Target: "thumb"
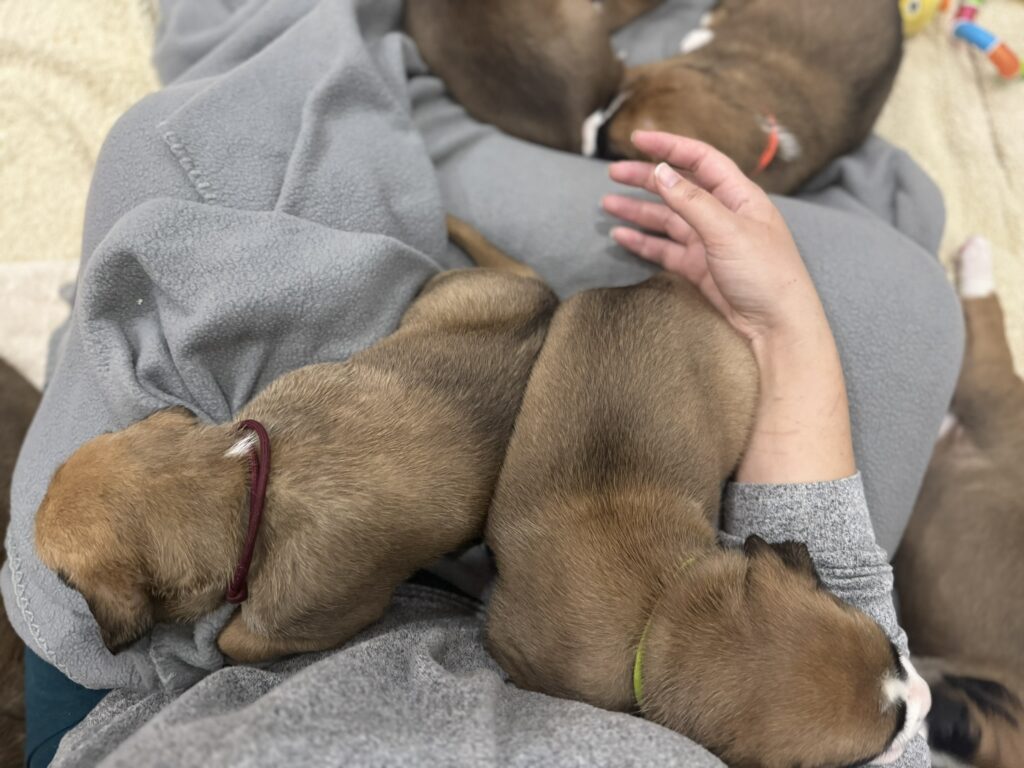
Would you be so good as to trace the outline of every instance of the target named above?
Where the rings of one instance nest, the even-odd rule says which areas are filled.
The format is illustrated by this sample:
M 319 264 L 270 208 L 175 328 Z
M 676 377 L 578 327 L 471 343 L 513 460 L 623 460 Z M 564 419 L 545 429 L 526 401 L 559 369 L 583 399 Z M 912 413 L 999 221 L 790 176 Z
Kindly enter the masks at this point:
M 712 242 L 723 243 L 734 233 L 736 227 L 735 214 L 713 195 L 702 187 L 687 179 L 666 163 L 659 163 L 654 172 L 655 186 L 658 193 L 669 207 L 691 225 L 705 243 Z

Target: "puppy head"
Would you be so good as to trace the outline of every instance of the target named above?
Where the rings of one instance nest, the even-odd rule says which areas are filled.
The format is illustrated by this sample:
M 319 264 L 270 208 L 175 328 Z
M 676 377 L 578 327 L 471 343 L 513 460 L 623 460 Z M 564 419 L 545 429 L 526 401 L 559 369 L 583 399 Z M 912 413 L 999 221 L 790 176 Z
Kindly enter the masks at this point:
M 750 109 L 723 99 L 709 72 L 694 63 L 684 64 L 672 59 L 630 70 L 623 88 L 623 95 L 615 110 L 597 133 L 597 155 L 609 159 L 648 159 L 632 145 L 631 136 L 635 130 L 663 131 L 704 141 L 717 147 L 734 159 L 741 168 L 754 167 L 765 145 L 765 135 L 759 131 L 756 115 Z
M 844 604 L 822 588 L 806 547 L 800 544 L 770 545 L 753 536 L 742 553 L 722 551 L 686 567 L 663 597 L 651 621 L 643 673 L 643 706 L 645 714 L 707 746 L 731 766 L 769 768 L 851 766 L 879 757 L 893 746 L 903 749 L 908 718 L 908 671 L 879 626 L 865 615 Z
M 155 543 L 154 525 L 173 525 L 175 497 L 161 480 L 178 467 L 181 437 L 196 426 L 195 418 L 183 409 L 164 410 L 120 432 L 101 435 L 85 443 L 56 471 L 35 519 L 35 543 L 40 559 L 68 585 L 82 593 L 100 629 L 104 643 L 111 652 L 121 651 L 151 629 L 158 611 L 153 588 L 153 569 L 159 554 L 174 546 L 173 536 Z

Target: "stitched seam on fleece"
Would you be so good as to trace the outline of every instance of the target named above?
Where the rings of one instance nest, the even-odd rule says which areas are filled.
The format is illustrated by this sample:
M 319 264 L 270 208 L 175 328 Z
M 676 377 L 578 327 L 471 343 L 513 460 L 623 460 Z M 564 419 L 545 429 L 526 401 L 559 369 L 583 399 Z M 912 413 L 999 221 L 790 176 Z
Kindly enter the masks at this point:
M 35 623 L 34 613 L 29 607 L 29 599 L 27 595 L 27 583 L 18 544 L 13 536 L 9 536 L 7 544 L 8 560 L 11 566 L 12 584 L 16 603 L 23 619 L 38 647 L 61 672 L 70 679 L 71 675 L 66 665 L 58 659 L 56 654 L 42 636 L 39 625 Z
M 190 182 L 205 203 L 216 203 L 219 199 L 219 195 L 215 188 L 207 179 L 187 150 L 184 143 L 177 134 L 170 130 L 166 130 L 161 136 L 185 172 Z M 167 123 L 161 123 L 161 127 L 165 127 Z

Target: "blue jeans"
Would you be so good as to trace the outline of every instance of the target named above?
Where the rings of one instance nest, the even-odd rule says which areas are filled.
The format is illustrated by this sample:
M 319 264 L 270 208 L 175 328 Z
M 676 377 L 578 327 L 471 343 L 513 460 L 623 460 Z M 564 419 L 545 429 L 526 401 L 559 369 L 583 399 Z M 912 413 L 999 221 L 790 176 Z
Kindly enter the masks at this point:
M 64 734 L 83 720 L 107 692 L 87 689 L 74 682 L 26 648 L 25 655 L 25 701 L 27 734 L 25 747 L 26 765 L 30 768 L 44 768 L 49 765 Z

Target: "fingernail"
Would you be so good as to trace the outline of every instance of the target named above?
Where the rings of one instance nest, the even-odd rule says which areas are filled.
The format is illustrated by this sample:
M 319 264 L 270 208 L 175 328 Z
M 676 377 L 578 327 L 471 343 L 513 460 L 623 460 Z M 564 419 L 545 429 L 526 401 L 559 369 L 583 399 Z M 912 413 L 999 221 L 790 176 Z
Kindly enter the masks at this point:
M 657 167 L 655 173 L 658 181 L 665 187 L 670 189 L 677 185 L 683 178 L 666 163 L 660 163 Z

